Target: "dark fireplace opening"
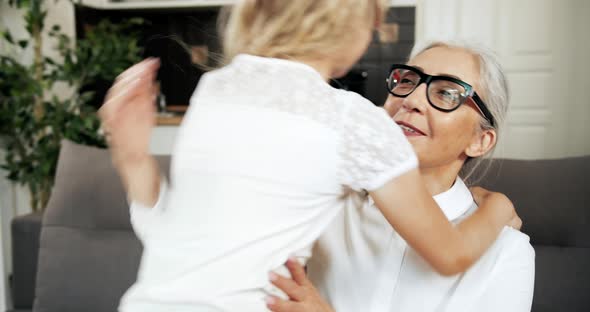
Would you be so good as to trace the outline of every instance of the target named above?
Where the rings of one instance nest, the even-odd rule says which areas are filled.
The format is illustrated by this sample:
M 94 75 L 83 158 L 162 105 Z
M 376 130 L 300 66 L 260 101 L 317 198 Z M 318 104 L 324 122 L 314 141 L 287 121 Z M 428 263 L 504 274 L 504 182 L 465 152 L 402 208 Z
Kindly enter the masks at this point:
M 185 10 L 101 10 L 76 6 L 76 31 L 78 38 L 84 38 L 86 29 L 98 24 L 103 18 L 115 23 L 129 18 L 141 18 L 145 23 L 136 29 L 139 36 L 139 44 L 143 50 L 142 58 L 151 57 L 158 57 L 161 62 L 158 78 L 163 101 L 166 106 L 182 110 L 189 104 L 189 100 L 201 76 L 208 70 L 217 66 L 221 53 L 216 22 L 219 9 L 212 8 Z M 94 105 L 98 106 L 103 100 L 106 93 L 112 82 L 108 81 L 103 81 L 92 87 L 97 93 Z
M 168 111 L 185 111 L 190 98 L 201 76 L 207 71 L 218 66 L 221 59 L 221 51 L 220 40 L 217 29 L 217 18 L 220 8 L 173 9 L 167 10 L 99 10 L 81 6 L 76 6 L 76 33 L 79 38 L 84 38 L 86 29 L 105 19 L 115 22 L 138 17 L 146 22 L 138 31 L 140 35 L 139 42 L 144 51 L 142 57 L 158 57 L 162 61 L 158 77 L 161 93 L 160 105 L 165 106 Z M 385 88 L 385 80 L 390 64 L 405 62 L 414 43 L 415 19 L 415 7 L 395 7 L 388 11 L 386 21 L 382 31 L 376 33 L 366 53 L 346 76 L 331 82 L 334 87 L 346 89 L 359 93 L 379 106 L 383 104 L 388 94 Z M 99 106 L 112 82 L 104 81 L 90 87 L 96 94 L 93 105 Z

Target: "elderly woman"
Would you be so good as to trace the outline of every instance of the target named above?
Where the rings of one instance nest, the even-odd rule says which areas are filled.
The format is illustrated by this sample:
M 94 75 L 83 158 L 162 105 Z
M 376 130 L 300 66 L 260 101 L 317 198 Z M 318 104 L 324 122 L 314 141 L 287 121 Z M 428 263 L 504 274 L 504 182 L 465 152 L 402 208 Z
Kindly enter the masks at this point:
M 534 251 L 527 235 L 508 227 L 503 230 L 492 247 L 467 272 L 453 276 L 440 276 L 406 244 L 374 207 L 370 198 L 358 199 L 367 201 L 361 209 L 349 209 L 342 212 L 316 244 L 313 257 L 308 263 L 308 279 L 297 261 L 291 260 L 287 263 L 294 280 L 270 273 L 270 280 L 290 297 L 289 301 L 274 297 L 267 298 L 267 307 L 276 312 L 311 311 L 393 311 L 399 312 L 458 311 L 531 311 L 534 280 Z M 482 48 L 454 42 L 435 42 L 414 49 L 408 64 L 394 64 L 386 81 L 390 95 L 384 107 L 396 123 L 400 125 L 419 157 L 421 174 L 426 182 L 429 190 L 449 220 L 456 224 L 477 209 L 471 193 L 460 176 L 466 167 L 475 168 L 481 157 L 491 152 L 495 145 L 507 110 L 508 94 L 505 77 L 494 55 Z

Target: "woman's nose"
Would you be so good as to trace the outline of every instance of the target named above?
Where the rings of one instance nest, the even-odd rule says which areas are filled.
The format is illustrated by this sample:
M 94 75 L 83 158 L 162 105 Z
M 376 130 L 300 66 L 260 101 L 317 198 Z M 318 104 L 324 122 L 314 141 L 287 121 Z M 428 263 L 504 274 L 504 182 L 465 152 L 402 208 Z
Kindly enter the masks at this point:
M 402 105 L 403 98 L 401 98 L 394 96 L 390 94 L 387 98 L 385 103 L 383 107 L 391 118 L 392 117 L 401 109 Z
M 426 91 L 427 93 L 427 85 L 424 83 L 422 83 L 409 95 L 403 99 L 402 103 L 402 107 L 408 111 L 414 111 L 420 113 L 424 113 L 428 106 L 428 101 Z

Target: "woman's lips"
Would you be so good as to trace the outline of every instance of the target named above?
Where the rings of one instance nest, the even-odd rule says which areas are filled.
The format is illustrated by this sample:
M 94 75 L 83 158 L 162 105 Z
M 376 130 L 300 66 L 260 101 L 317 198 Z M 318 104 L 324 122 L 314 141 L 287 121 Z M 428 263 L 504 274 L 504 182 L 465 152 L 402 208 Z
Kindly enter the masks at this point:
M 405 136 L 426 136 L 426 134 L 419 129 L 408 123 L 400 121 L 401 122 L 397 122 L 397 123 L 403 131 Z

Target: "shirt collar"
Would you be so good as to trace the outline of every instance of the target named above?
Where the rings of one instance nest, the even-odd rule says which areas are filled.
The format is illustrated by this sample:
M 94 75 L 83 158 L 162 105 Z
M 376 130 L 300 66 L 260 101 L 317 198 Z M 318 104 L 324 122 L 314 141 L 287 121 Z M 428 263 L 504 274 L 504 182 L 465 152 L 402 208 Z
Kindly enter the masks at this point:
M 455 220 L 465 214 L 472 206 L 473 202 L 473 198 L 469 190 L 461 178 L 458 177 L 452 187 L 448 190 L 433 197 L 442 210 L 446 217 L 451 221 Z

